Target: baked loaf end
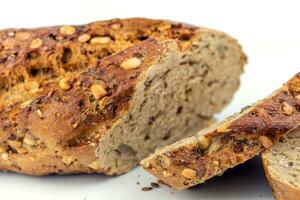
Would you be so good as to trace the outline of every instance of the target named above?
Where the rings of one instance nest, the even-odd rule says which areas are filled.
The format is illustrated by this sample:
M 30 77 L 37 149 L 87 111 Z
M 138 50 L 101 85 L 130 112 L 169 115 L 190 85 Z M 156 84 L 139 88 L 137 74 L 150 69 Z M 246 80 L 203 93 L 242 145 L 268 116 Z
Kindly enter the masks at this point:
M 300 145 L 300 129 L 296 127 L 296 129 L 289 133 L 283 138 L 278 141 L 273 147 L 266 151 L 262 155 L 263 163 L 266 174 L 273 191 L 276 200 L 294 200 L 299 199 L 300 193 L 299 175 Z
M 246 161 L 264 150 L 269 148 L 286 133 L 300 124 L 300 100 L 299 96 L 300 92 L 300 74 L 297 74 L 281 88 L 265 99 L 251 106 L 244 109 L 238 114 L 232 116 L 220 123 L 212 126 L 200 132 L 196 135 L 182 140 L 174 144 L 161 149 L 142 161 L 141 164 L 146 170 L 174 188 L 181 190 L 203 182 L 208 179 L 217 175 L 221 175 L 226 170 Z
M 0 32 L 0 106 L 1 110 L 0 133 L 0 169 L 36 175 L 55 173 L 64 174 L 71 173 L 94 172 L 112 175 L 126 172 L 156 148 L 169 144 L 209 124 L 213 115 L 228 103 L 239 84 L 239 76 L 242 72 L 246 59 L 240 47 L 234 39 L 220 32 L 159 20 L 137 19 L 126 19 L 97 22 L 82 26 L 64 26 L 31 30 L 23 29 L 8 29 Z M 164 41 L 168 39 L 175 39 L 176 41 Z

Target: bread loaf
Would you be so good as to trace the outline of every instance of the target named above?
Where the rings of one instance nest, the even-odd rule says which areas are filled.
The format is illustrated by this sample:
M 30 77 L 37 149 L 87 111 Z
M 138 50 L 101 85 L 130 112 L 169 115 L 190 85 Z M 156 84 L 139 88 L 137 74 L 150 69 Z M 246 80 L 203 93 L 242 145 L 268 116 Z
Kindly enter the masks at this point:
M 160 20 L 137 19 L 116 20 L 97 22 L 81 26 L 67 26 L 33 29 L 9 29 L 0 31 L 0 116 L 0 169 L 35 175 L 79 173 L 104 173 L 108 175 L 120 174 L 129 170 L 147 155 L 153 152 L 155 148 L 169 144 L 209 124 L 212 120 L 213 114 L 221 110 L 231 99 L 239 84 L 239 78 L 246 60 L 237 42 L 226 34 L 212 30 Z
M 276 200 L 295 200 L 299 199 L 300 195 L 299 171 L 300 149 L 300 129 L 298 128 L 288 134 L 267 151 L 262 154 L 263 163 L 266 174 L 273 191 Z
M 229 169 L 250 159 L 264 150 L 269 148 L 285 134 L 300 124 L 300 74 L 297 74 L 282 87 L 265 99 L 257 103 L 242 110 L 241 113 L 234 115 L 222 122 L 214 125 L 202 131 L 195 135 L 180 141 L 174 144 L 161 149 L 142 161 L 141 164 L 146 170 L 160 179 L 167 184 L 179 190 L 184 189 L 203 182 L 215 176 L 220 175 Z

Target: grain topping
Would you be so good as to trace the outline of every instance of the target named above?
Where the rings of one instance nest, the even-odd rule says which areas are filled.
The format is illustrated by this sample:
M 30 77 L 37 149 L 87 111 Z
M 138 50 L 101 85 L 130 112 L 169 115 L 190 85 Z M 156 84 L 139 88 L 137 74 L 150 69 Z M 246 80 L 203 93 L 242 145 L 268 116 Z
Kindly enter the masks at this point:
M 93 84 L 91 87 L 91 91 L 93 95 L 96 99 L 99 99 L 107 94 L 107 92 L 104 87 L 103 87 L 99 84 Z
M 122 62 L 120 66 L 124 69 L 134 69 L 140 66 L 142 62 L 141 61 L 139 58 L 133 57 L 131 58 L 130 58 Z
M 43 42 L 40 38 L 37 38 L 33 40 L 32 41 L 30 45 L 31 50 L 32 49 L 36 49 L 42 46 Z
M 294 111 L 294 108 L 286 102 L 283 102 L 282 107 L 283 114 L 287 115 L 288 116 L 292 115 Z
M 111 38 L 107 36 L 100 36 L 98 37 L 93 37 L 90 41 L 91 44 L 106 44 L 110 42 L 111 40 Z
M 65 78 L 64 78 L 60 80 L 59 83 L 59 87 L 63 90 L 68 90 L 72 87 L 71 86 L 69 83 L 69 79 Z
M 182 171 L 181 175 L 189 179 L 192 179 L 196 177 L 197 173 L 195 170 L 187 168 L 186 168 Z
M 198 136 L 198 147 L 202 150 L 206 150 L 209 146 L 211 142 L 210 138 L 205 136 Z
M 72 26 L 64 26 L 60 27 L 60 30 L 59 30 L 61 34 L 66 35 L 71 35 L 75 33 L 76 32 L 76 28 Z
M 83 34 L 78 37 L 78 41 L 82 43 L 84 43 L 88 41 L 89 39 L 90 41 L 91 35 L 87 33 L 86 33 L 84 34 Z

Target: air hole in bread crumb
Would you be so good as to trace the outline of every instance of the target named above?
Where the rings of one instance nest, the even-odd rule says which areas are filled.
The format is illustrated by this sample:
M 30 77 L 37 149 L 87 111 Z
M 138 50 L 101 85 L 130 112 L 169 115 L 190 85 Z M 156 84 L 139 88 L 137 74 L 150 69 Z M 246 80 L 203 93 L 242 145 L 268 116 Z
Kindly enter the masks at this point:
M 171 134 L 170 133 L 169 131 L 163 138 L 163 140 L 168 140 L 169 139 Z
M 181 113 L 182 111 L 182 106 L 180 106 L 179 108 L 178 106 L 176 113 L 177 115 Z
M 209 87 L 210 87 L 214 84 L 218 83 L 218 80 L 211 80 L 213 81 L 209 81 L 207 85 Z
M 154 117 L 156 116 L 150 116 L 148 120 L 148 124 L 151 125 L 153 124 L 156 118 Z
M 165 88 L 169 87 L 168 86 L 167 82 L 164 82 L 163 87 Z
M 145 141 L 149 140 L 150 138 L 149 134 L 148 136 L 147 134 L 144 138 Z

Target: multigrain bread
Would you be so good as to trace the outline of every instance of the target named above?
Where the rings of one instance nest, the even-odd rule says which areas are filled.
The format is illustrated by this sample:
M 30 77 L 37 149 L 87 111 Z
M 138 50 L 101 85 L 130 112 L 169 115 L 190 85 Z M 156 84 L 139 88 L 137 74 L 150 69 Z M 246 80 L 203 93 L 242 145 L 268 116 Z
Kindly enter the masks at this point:
M 269 182 L 275 196 L 276 200 L 296 200 L 300 198 L 300 185 L 299 180 L 300 170 L 299 166 L 300 162 L 300 128 L 296 128 L 279 141 L 273 147 L 266 151 L 262 154 L 262 158 L 265 171 Z
M 184 139 L 172 145 L 163 148 L 141 161 L 141 165 L 149 172 L 160 179 L 167 184 L 177 189 L 181 190 L 203 182 L 217 175 L 220 175 L 228 169 L 244 162 L 266 149 L 270 147 L 285 134 L 300 124 L 300 74 L 297 74 L 282 87 L 267 98 L 251 106 L 244 109 L 238 114 L 232 116 L 220 123 L 212 126 L 200 132 L 194 136 Z
M 209 124 L 212 120 L 213 114 L 217 112 L 229 102 L 239 85 L 239 76 L 242 72 L 246 59 L 240 47 L 234 39 L 221 32 L 166 21 L 142 19 L 128 19 L 97 22 L 82 26 L 68 26 L 45 28 L 31 30 L 21 29 L 8 29 L 0 32 L 0 86 L 1 90 L 0 103 L 1 107 L 0 136 L 0 169 L 35 175 L 43 175 L 53 173 L 65 174 L 70 173 L 104 173 L 110 175 L 123 173 L 129 170 L 143 158 L 153 152 L 155 148 L 169 144 Z M 164 41 L 172 38 L 177 41 Z

